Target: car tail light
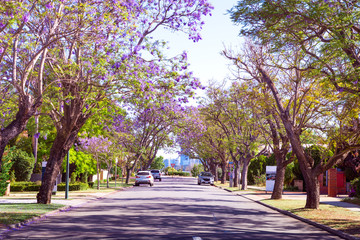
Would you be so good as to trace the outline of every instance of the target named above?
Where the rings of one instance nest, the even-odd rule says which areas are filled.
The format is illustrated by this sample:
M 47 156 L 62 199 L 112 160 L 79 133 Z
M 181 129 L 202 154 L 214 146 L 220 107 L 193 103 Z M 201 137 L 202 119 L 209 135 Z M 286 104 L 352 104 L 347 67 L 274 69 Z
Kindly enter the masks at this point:
M 147 178 L 151 178 L 151 176 L 147 176 Z
M 136 176 L 136 178 L 141 178 L 138 176 Z

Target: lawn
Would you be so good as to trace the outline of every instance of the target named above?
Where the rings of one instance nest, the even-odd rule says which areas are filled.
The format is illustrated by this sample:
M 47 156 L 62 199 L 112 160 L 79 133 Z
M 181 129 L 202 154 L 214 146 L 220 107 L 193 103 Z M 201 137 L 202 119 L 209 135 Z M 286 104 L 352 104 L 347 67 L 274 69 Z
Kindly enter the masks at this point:
M 65 205 L 57 204 L 46 204 L 26 203 L 4 203 L 0 204 L 0 224 L 8 225 L 17 223 L 22 222 L 33 217 L 39 216 L 57 209 L 62 207 Z
M 341 201 L 343 201 L 348 203 L 357 204 L 355 205 L 360 205 L 360 198 L 346 198 Z
M 0 225 L 6 225 L 18 223 L 32 218 L 38 216 L 65 206 L 60 204 L 47 204 L 25 203 L 0 203 Z M 101 193 L 112 192 L 115 190 L 115 183 L 110 181 L 110 188 L 106 188 L 106 183 L 101 183 L 101 187 L 98 191 L 95 186 L 86 190 L 74 191 L 69 191 L 69 200 L 76 198 L 88 197 L 93 195 L 96 196 L 96 193 L 103 192 Z M 14 198 L 15 199 L 36 199 L 37 192 L 11 192 L 10 196 L 2 197 L 8 199 Z M 65 191 L 58 191 L 55 196 L 54 194 L 51 199 L 59 199 L 63 200 L 65 196 Z M 121 181 L 116 183 L 116 189 L 119 189 L 123 187 L 128 187 L 133 185 L 133 183 L 129 184 L 121 183 Z
M 250 192 L 248 191 L 252 192 L 253 190 L 254 189 L 242 190 L 238 187 L 229 187 L 229 182 L 226 182 L 223 184 L 222 185 L 220 181 L 217 181 L 213 183 L 216 185 L 216 186 L 224 188 L 235 192 L 238 191 L 246 191 Z M 240 185 L 239 185 L 240 187 L 242 186 Z
M 262 202 L 280 209 L 288 211 L 299 216 L 313 221 L 330 227 L 344 232 L 357 237 L 360 237 L 360 212 L 356 212 L 343 208 L 325 204 L 320 204 L 320 208 L 316 210 L 308 209 L 304 209 L 305 204 L 305 200 L 273 200 L 265 199 L 267 200 L 262 200 Z

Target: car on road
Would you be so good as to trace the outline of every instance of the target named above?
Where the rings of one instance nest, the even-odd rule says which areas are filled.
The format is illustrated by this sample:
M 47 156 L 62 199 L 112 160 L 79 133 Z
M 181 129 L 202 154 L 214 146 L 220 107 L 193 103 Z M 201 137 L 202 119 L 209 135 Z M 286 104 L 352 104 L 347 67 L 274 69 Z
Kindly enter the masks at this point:
M 136 174 L 135 185 L 135 186 L 139 186 L 141 184 L 150 184 L 148 185 L 153 186 L 154 182 L 154 178 L 151 172 L 152 171 L 140 171 Z
M 198 176 L 198 185 L 200 185 L 204 183 L 205 184 L 215 185 L 214 184 L 214 177 L 211 172 L 201 172 Z
M 153 169 L 152 171 L 151 169 L 152 176 L 153 174 L 154 179 L 159 179 L 160 182 L 161 180 L 161 174 L 160 170 Z

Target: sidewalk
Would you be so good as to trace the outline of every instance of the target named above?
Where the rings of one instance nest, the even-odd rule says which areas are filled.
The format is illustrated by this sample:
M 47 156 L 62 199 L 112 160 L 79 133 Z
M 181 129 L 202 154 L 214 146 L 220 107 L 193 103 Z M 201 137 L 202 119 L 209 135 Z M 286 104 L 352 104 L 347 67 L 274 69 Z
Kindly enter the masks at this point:
M 217 187 L 256 202 L 262 205 L 272 209 L 281 213 L 299 220 L 329 232 L 344 239 L 349 240 L 360 240 L 360 238 L 353 235 L 331 227 L 326 224 L 322 224 L 308 218 L 299 216 L 289 211 L 283 210 L 263 202 L 261 200 L 270 199 L 271 197 L 271 192 L 266 192 L 264 187 L 248 186 L 248 191 L 232 191 L 221 186 L 217 186 Z M 340 201 L 348 196 L 343 195 L 335 197 L 329 197 L 326 195 L 320 195 L 320 203 L 334 206 L 347 209 L 356 212 L 356 215 L 360 210 L 360 206 L 353 204 Z M 288 192 L 284 191 L 282 197 L 285 200 L 289 199 L 300 200 L 306 201 L 306 192 Z M 357 228 L 356 226 L 353 227 Z
M 358 205 L 345 202 L 341 202 L 343 201 L 341 200 L 347 197 L 347 195 L 340 195 L 337 197 L 329 197 L 326 195 L 320 195 L 320 203 L 325 204 L 341 207 L 354 211 L 356 211 L 360 212 L 360 206 Z M 266 187 L 248 186 L 248 189 L 253 189 L 257 191 L 256 193 L 238 193 L 234 192 L 238 195 L 244 195 L 249 198 L 253 200 L 260 201 L 266 199 L 270 199 L 271 197 L 271 192 L 266 193 L 265 188 Z M 306 192 L 290 192 L 284 191 L 283 194 L 283 199 L 305 200 L 306 200 Z

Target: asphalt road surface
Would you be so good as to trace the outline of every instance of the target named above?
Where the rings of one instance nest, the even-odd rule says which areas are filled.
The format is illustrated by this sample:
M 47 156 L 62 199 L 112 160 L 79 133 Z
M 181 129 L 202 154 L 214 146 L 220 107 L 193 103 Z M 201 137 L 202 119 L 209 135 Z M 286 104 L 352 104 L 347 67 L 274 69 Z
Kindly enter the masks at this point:
M 197 185 L 196 179 L 191 178 L 173 178 L 169 177 L 160 182 L 156 181 L 153 187 L 142 185 L 109 195 L 101 200 L 83 205 L 70 211 L 59 213 L 44 220 L 25 227 L 20 230 L 9 232 L 4 239 L 136 239 L 187 239 L 191 240 L 224 239 L 299 239 L 303 240 L 308 239 L 340 239 L 324 231 L 295 219 L 281 214 L 249 200 L 209 185 Z

